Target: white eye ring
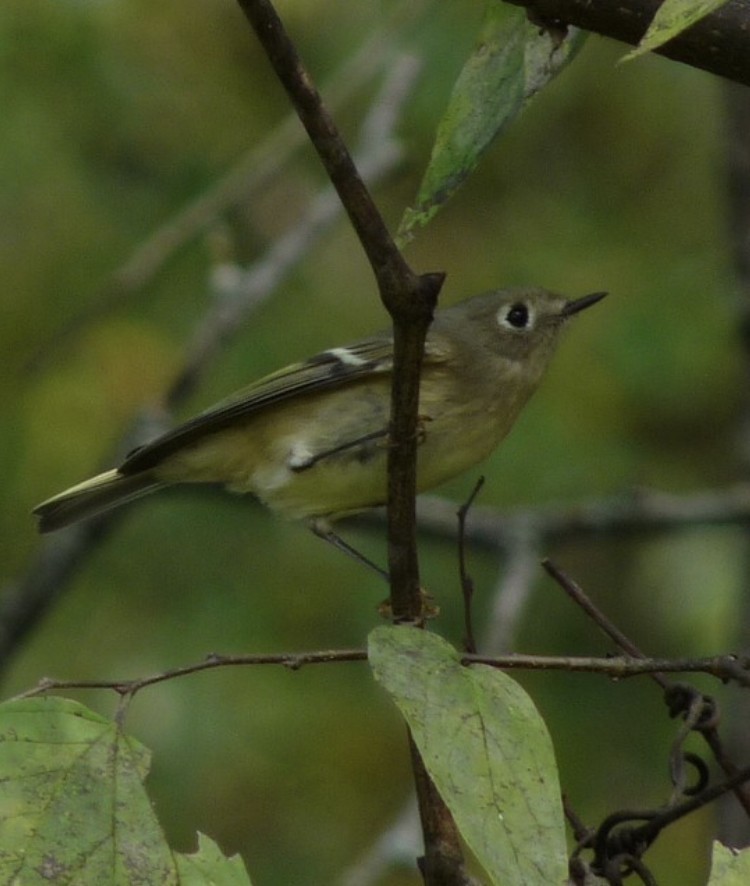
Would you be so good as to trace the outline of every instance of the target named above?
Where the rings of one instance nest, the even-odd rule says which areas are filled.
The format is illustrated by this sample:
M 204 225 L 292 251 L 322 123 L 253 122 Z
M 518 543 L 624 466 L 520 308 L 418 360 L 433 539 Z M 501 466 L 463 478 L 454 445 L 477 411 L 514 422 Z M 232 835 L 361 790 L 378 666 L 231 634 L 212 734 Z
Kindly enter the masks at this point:
M 520 332 L 532 328 L 535 320 L 534 314 L 530 306 L 526 302 L 520 301 L 513 304 L 509 307 L 504 307 L 498 312 L 497 318 L 498 323 L 514 332 Z

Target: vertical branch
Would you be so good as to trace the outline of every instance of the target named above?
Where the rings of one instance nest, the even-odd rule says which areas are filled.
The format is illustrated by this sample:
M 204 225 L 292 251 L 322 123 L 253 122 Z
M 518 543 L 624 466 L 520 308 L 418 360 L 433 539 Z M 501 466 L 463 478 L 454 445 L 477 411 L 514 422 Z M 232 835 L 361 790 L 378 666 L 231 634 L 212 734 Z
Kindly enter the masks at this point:
M 347 212 L 372 267 L 383 303 L 392 318 L 394 343 L 388 466 L 388 540 L 391 605 L 395 621 L 423 622 L 416 540 L 416 465 L 419 382 L 425 339 L 444 275 L 438 273 L 418 275 L 412 271 L 397 248 L 308 72 L 304 67 L 270 0 L 238 0 L 299 116 Z M 412 759 L 426 850 L 422 873 L 427 886 L 458 886 L 467 882 L 457 829 L 450 813 L 440 797 L 410 736 Z
M 417 414 L 420 376 L 425 338 L 432 312 L 430 308 L 423 317 L 416 317 L 413 322 L 405 315 L 392 310 L 394 346 L 388 457 L 388 509 L 387 514 L 388 556 L 393 617 L 395 622 L 423 622 L 423 602 L 421 593 L 416 538 L 416 503 Z
M 457 827 L 450 812 L 444 803 L 435 785 L 427 773 L 413 738 L 409 734 L 409 743 L 416 788 L 420 818 L 425 839 L 425 854 L 419 861 L 420 871 L 426 886 L 479 886 L 476 882 L 466 871 Z
M 394 330 L 394 363 L 391 408 L 390 446 L 388 464 L 389 481 L 388 514 L 389 568 L 391 579 L 391 604 L 396 621 L 422 621 L 422 612 L 416 544 L 416 518 L 414 501 L 416 490 L 417 413 L 420 371 L 425 338 L 443 278 L 442 273 L 416 275 L 407 264 L 394 242 L 309 74 L 304 67 L 270 0 L 238 0 L 240 6 L 253 27 L 280 81 L 286 90 L 342 202 L 372 267 L 382 300 L 392 319 Z

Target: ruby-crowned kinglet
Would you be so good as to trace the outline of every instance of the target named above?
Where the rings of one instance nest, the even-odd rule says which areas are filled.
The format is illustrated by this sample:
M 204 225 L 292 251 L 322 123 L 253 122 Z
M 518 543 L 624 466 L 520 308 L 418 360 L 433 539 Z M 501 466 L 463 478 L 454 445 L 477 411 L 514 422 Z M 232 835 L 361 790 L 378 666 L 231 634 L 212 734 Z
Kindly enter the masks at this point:
M 47 532 L 97 514 L 165 486 L 181 483 L 220 483 L 235 492 L 252 493 L 273 510 L 289 518 L 306 519 L 318 533 L 327 520 L 386 503 L 386 473 L 392 361 L 392 335 L 384 332 L 348 346 L 333 348 L 267 376 L 164 435 L 130 453 L 119 468 L 102 473 L 47 500 L 35 508 L 40 531 Z M 419 403 L 420 431 L 417 472 L 418 491 L 432 488 L 484 459 L 504 438 L 545 372 L 567 318 L 599 301 L 606 293 L 595 293 L 572 301 L 538 288 L 515 288 L 484 293 L 437 312 L 426 339 Z

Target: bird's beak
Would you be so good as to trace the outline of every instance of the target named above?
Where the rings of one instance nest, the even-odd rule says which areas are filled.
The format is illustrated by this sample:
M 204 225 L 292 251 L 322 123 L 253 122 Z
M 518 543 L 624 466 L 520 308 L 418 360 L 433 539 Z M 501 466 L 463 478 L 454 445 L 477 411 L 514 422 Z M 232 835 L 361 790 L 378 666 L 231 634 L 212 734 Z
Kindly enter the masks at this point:
M 562 309 L 561 314 L 565 319 L 593 305 L 603 299 L 609 293 L 605 292 L 596 292 L 567 302 Z

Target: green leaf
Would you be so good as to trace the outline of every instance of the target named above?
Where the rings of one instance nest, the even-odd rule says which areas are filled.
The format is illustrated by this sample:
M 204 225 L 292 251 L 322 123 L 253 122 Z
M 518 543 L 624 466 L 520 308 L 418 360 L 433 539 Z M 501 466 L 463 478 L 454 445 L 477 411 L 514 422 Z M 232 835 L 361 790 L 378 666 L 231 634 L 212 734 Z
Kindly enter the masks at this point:
M 419 190 L 415 206 L 406 210 L 398 232 L 399 243 L 404 244 L 410 240 L 416 227 L 425 225 L 474 169 L 491 143 L 518 114 L 532 96 L 542 89 L 572 58 L 586 37 L 575 28 L 568 28 L 566 36 L 551 34 L 528 21 L 525 9 L 512 7 L 498 0 L 488 0 L 485 18 L 474 50 L 457 79 L 446 111 L 438 127 L 431 158 Z
M 750 849 L 736 850 L 727 847 L 715 841 L 713 851 L 711 875 L 707 886 L 746 886 L 750 881 Z
M 122 733 L 116 724 L 67 699 L 49 697 L 11 701 L 0 705 L 0 883 L 48 884 L 147 884 L 155 886 L 218 884 L 237 886 L 249 883 L 241 862 L 221 860 L 217 849 L 203 840 L 196 856 L 176 857 L 167 845 L 143 785 L 149 767 L 149 752 L 136 740 Z
M 196 853 L 189 855 L 175 855 L 180 886 L 207 886 L 250 886 L 250 882 L 241 858 L 237 856 L 227 859 L 221 852 L 214 842 L 204 835 L 199 834 L 199 847 Z
M 708 14 L 722 6 L 729 0 L 665 0 L 656 12 L 652 21 L 637 47 L 623 57 L 623 61 L 631 60 L 648 52 L 652 51 L 668 42 Z
M 526 692 L 506 674 L 486 666 L 462 667 L 456 650 L 439 637 L 409 626 L 375 628 L 369 639 L 369 657 L 376 679 L 386 688 L 405 717 L 431 777 L 454 816 L 460 832 L 494 884 L 505 886 L 548 886 L 567 882 L 567 866 L 563 814 L 553 747 L 544 723 Z

